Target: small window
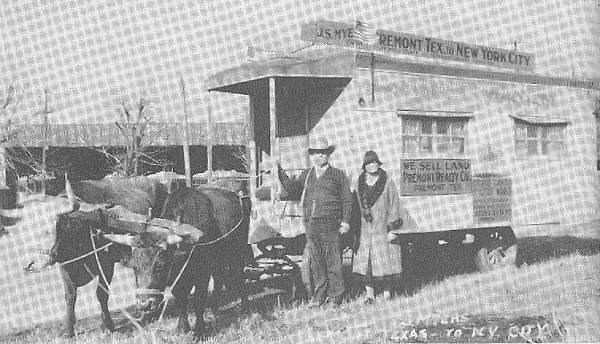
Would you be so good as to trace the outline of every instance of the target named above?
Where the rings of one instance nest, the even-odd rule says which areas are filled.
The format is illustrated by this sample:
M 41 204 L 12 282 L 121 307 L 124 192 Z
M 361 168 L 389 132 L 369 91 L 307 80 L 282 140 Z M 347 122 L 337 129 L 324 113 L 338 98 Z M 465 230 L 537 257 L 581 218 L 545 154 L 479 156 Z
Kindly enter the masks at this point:
M 402 116 L 402 127 L 403 153 L 409 155 L 447 155 L 451 156 L 464 155 L 466 133 L 465 129 L 468 118 L 464 117 L 453 118 L 414 116 Z
M 564 136 L 563 132 L 566 125 L 565 123 L 530 123 L 516 119 L 515 122 L 515 148 L 517 157 L 538 156 L 558 156 L 564 151 Z

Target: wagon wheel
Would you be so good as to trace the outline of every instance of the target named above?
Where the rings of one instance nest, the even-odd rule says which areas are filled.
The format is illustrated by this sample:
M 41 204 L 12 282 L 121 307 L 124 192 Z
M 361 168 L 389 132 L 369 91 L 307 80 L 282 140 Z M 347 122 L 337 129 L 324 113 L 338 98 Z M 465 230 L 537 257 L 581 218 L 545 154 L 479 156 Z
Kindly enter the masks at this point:
M 480 248 L 475 256 L 475 260 L 478 270 L 484 272 L 491 271 L 499 268 L 505 266 L 511 265 L 515 266 L 517 246 L 514 245 L 506 249 L 500 247 L 490 250 L 486 247 Z

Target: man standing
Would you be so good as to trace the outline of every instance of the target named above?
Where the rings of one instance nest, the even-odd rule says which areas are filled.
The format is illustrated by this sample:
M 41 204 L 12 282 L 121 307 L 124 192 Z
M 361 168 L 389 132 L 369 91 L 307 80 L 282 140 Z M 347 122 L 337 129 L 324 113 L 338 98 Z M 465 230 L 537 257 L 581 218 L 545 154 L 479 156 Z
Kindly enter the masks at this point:
M 278 163 L 279 178 L 284 189 L 292 196 L 301 194 L 300 200 L 303 207 L 307 242 L 305 251 L 308 255 L 314 287 L 313 298 L 310 306 L 319 306 L 328 301 L 336 305 L 341 304 L 344 291 L 340 245 L 340 234 L 348 233 L 352 206 L 351 194 L 348 179 L 342 170 L 330 166 L 329 157 L 335 148 L 323 138 L 318 140 L 316 145 L 308 149 L 313 165 L 310 169 L 304 170 L 296 180 L 291 180 Z

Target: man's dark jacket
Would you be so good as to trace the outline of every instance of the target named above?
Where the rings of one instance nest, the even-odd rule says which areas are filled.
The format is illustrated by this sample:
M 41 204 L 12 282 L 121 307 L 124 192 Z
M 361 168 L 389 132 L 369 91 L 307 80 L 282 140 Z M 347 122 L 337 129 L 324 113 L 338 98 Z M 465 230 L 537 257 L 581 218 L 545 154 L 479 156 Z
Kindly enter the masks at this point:
M 342 222 L 350 223 L 350 219 L 352 210 L 352 201 L 348 179 L 342 170 L 329 166 L 322 174 L 319 178 L 316 178 L 315 168 L 311 168 L 303 171 L 297 179 L 293 180 L 289 178 L 283 169 L 279 166 L 279 178 L 283 187 L 288 193 L 288 199 L 300 199 L 304 188 L 306 186 L 303 202 L 304 216 L 306 222 L 311 218 L 339 223 Z

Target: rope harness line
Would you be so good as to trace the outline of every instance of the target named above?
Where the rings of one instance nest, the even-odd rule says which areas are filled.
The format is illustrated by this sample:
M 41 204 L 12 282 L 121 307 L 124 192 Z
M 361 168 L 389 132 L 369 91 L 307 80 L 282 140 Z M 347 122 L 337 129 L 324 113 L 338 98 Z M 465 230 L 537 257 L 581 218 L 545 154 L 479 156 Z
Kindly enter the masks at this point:
M 110 289 L 109 283 L 106 277 L 101 264 L 96 248 L 95 240 L 94 240 L 92 232 L 91 227 L 89 227 L 90 240 L 91 240 L 92 245 L 95 258 L 98 265 L 99 271 L 105 283 L 107 289 Z
M 251 197 L 247 195 L 238 196 L 242 210 L 242 216 L 240 220 L 236 226 L 232 228 L 229 232 L 222 236 L 216 239 L 206 243 L 202 243 L 196 244 L 193 246 L 209 246 L 218 242 L 223 239 L 224 239 L 237 229 L 241 225 L 243 218 L 244 213 L 242 199 Z M 95 243 L 92 241 L 94 247 L 93 250 L 82 255 L 66 261 L 57 263 L 60 267 L 77 261 L 96 253 L 109 247 L 115 243 L 113 242 L 108 243 L 98 248 L 95 248 Z M 167 228 L 163 226 L 159 226 L 159 227 Z
M 98 287 L 102 289 L 107 295 L 110 295 L 110 287 L 107 279 L 104 272 L 100 261 L 97 252 L 99 251 L 96 247 L 92 232 L 90 227 L 90 238 L 94 250 L 92 252 L 94 253 L 99 270 L 99 272 L 105 283 L 104 287 L 98 280 Z M 142 319 L 142 317 L 137 319 L 132 316 L 122 307 L 118 309 L 126 316 L 126 317 L 137 329 L 141 331 L 143 329 L 139 323 Z M 86 263 L 84 265 L 89 274 L 94 278 L 93 274 L 88 267 Z M 107 247 L 111 245 L 103 245 Z
M 49 264 L 39 269 L 34 270 L 29 267 L 35 262 L 31 262 L 28 267 L 25 267 L 24 270 L 29 273 L 37 273 L 49 270 L 55 263 L 60 267 L 73 263 L 87 257 L 100 251 L 106 249 L 114 244 L 112 241 L 98 248 L 94 248 L 93 250 L 75 258 L 68 260 L 64 262 L 60 262 Z M 39 251 L 40 254 L 51 256 L 48 252 Z
M 159 321 L 161 321 L 163 317 L 169 302 L 173 297 L 172 291 L 183 274 L 186 268 L 189 263 L 195 248 L 198 247 L 204 247 L 213 245 L 223 240 L 229 236 L 237 230 L 243 222 L 245 213 L 243 204 L 242 199 L 250 196 L 235 194 L 238 198 L 241 209 L 241 214 L 239 222 L 231 229 L 225 234 L 214 240 L 204 243 L 200 243 L 193 245 L 182 268 L 181 269 L 175 279 L 174 282 L 163 291 L 154 292 L 154 290 L 144 290 L 149 294 L 163 294 L 163 306 L 159 317 Z
M 140 323 L 142 320 L 143 316 L 137 319 L 130 315 L 124 308 L 125 307 L 122 307 L 117 310 L 118 311 L 122 312 L 129 321 L 139 330 L 143 330 L 142 325 L 141 327 Z M 100 288 L 108 294 L 110 294 L 108 287 L 109 286 L 105 287 L 99 283 L 98 286 Z M 93 274 L 86 265 L 85 266 L 89 273 L 93 276 Z
M 104 245 L 98 248 L 95 248 L 91 251 L 87 253 L 72 259 L 68 260 L 64 262 L 59 262 L 58 264 L 59 266 L 63 266 L 77 261 L 82 259 L 93 254 L 97 254 L 97 252 L 105 249 L 109 247 L 115 243 L 111 242 L 109 243 Z
M 215 239 L 205 243 L 198 243 L 193 245 L 184 264 L 172 284 L 163 291 L 156 289 L 136 289 L 135 293 L 138 295 L 146 294 L 147 295 L 163 295 L 163 305 L 159 319 L 159 322 L 163 318 L 168 302 L 174 297 L 172 291 L 178 282 L 190 261 L 195 248 L 211 246 L 225 239 L 237 231 L 243 222 L 245 213 L 244 205 L 242 199 L 251 197 L 248 195 L 235 194 L 237 195 L 241 210 L 240 219 L 236 225 L 225 234 Z M 90 238 L 93 250 L 82 255 L 66 261 L 57 263 L 61 267 L 78 261 L 93 254 L 99 269 L 99 273 L 105 283 L 105 286 L 98 282 L 98 287 L 108 294 L 110 294 L 108 281 L 101 265 L 98 252 L 107 249 L 115 243 L 113 242 L 108 243 L 100 247 L 97 247 L 90 227 Z M 122 307 L 117 310 L 122 312 L 125 316 L 138 330 L 142 330 L 140 323 L 143 319 L 143 315 L 137 319 L 132 316 Z M 84 262 L 84 267 L 91 277 L 95 277 L 93 273 Z M 238 180 L 243 180 L 252 179 L 250 177 Z
M 106 249 L 115 243 L 111 242 L 100 247 L 96 247 L 92 232 L 90 227 L 90 239 L 92 244 L 93 250 L 87 253 L 72 259 L 68 260 L 64 262 L 58 262 L 57 265 L 62 268 L 64 266 L 73 263 L 91 255 L 94 255 L 99 269 L 99 273 L 102 277 L 105 283 L 106 287 L 101 284 L 99 279 L 98 283 L 98 287 L 102 289 L 107 295 L 110 295 L 109 284 L 100 262 L 97 252 Z M 122 307 L 117 310 L 124 314 L 124 315 L 139 331 L 143 330 L 139 322 L 143 319 L 141 318 L 136 319 L 132 316 Z M 96 277 L 86 263 L 83 263 L 83 266 L 88 273 L 92 278 L 92 279 Z M 47 269 L 51 266 L 46 266 Z M 37 272 L 43 271 L 42 269 Z

